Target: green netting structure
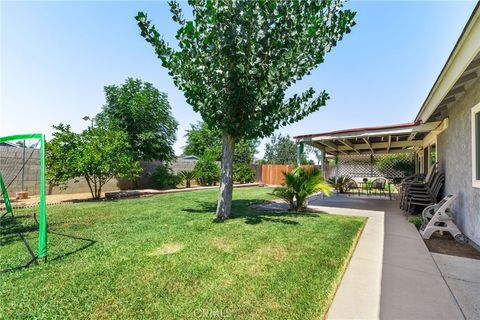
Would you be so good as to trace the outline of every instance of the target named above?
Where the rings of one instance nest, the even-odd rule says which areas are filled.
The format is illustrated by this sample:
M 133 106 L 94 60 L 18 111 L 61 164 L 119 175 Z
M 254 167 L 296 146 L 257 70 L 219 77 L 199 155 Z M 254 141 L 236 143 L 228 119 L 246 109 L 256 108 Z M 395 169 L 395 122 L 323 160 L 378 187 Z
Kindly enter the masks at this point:
M 38 226 L 38 233 L 37 252 L 35 253 L 29 244 L 21 229 L 17 228 L 9 228 L 18 234 L 30 255 L 31 259 L 25 264 L 3 270 L 1 271 L 8 271 L 28 266 L 33 263 L 37 263 L 38 258 L 47 258 L 47 229 L 46 206 L 45 171 L 45 138 L 43 134 L 37 133 L 32 134 L 25 134 L 0 137 L 0 233 L 3 227 L 2 220 L 16 221 L 16 214 L 17 209 L 22 210 L 21 208 L 32 207 L 36 208 L 33 216 Z

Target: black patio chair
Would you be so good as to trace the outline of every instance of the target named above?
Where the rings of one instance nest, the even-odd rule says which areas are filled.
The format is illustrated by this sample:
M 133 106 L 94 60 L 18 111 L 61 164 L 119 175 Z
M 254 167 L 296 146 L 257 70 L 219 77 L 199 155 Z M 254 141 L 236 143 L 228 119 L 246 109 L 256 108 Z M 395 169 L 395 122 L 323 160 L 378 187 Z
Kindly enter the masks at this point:
M 372 188 L 376 196 L 377 192 L 377 190 L 380 195 L 382 195 L 382 194 L 386 196 L 385 188 L 387 181 L 385 178 L 376 178 L 372 183 Z
M 357 194 L 360 195 L 360 189 L 356 181 L 349 179 L 350 180 L 346 183 L 347 191 L 348 192 L 355 190 L 357 190 Z

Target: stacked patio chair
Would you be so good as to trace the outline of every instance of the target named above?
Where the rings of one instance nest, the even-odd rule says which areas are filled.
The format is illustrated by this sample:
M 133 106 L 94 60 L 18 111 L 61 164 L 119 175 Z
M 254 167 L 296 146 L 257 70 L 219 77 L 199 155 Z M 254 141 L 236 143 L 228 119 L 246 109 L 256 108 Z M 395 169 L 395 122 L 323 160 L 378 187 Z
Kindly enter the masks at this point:
M 372 189 L 373 189 L 376 196 L 377 192 L 377 190 L 380 195 L 382 194 L 386 196 L 385 190 L 386 182 L 387 182 L 385 178 L 378 178 L 374 180 L 372 184 Z
M 409 213 L 414 213 L 415 207 L 426 207 L 437 203 L 438 197 L 443 186 L 445 181 L 445 177 L 444 173 L 436 169 L 431 175 L 430 183 L 420 184 L 411 184 L 407 186 L 403 199 L 403 210 Z
M 421 173 L 422 174 L 414 174 L 406 177 L 401 180 L 401 182 L 396 185 L 398 191 L 401 197 L 403 194 L 404 189 L 405 191 L 406 186 L 412 183 L 417 182 L 423 182 L 427 180 L 428 180 L 425 174 Z M 429 171 L 432 172 L 432 171 L 433 170 Z
M 432 184 L 419 187 L 409 187 L 406 196 L 407 207 L 403 209 L 410 213 L 414 213 L 415 207 L 426 207 L 437 203 L 438 197 L 445 181 L 445 175 L 439 171 L 435 171 L 433 174 Z
M 468 238 L 461 232 L 454 222 L 453 212 L 450 208 L 451 205 L 456 198 L 456 195 L 448 195 L 438 203 L 427 207 L 422 211 L 423 224 L 420 229 L 420 233 L 424 239 L 429 239 L 434 232 L 449 232 L 457 242 L 464 244 L 468 242 Z
M 434 176 L 436 172 L 438 167 L 438 163 L 434 163 L 426 176 L 423 174 L 415 174 L 404 178 L 401 182 L 397 187 L 399 192 L 400 204 L 400 208 L 405 211 L 407 206 L 408 192 L 410 188 L 414 189 L 421 188 L 432 185 Z

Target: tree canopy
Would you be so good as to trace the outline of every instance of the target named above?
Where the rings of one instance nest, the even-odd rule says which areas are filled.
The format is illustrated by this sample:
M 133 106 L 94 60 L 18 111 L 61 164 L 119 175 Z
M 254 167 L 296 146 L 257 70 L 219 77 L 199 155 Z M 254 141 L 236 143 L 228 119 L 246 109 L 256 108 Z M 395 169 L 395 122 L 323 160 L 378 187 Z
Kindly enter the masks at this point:
M 184 149 L 184 155 L 194 155 L 201 158 L 209 155 L 213 156 L 216 160 L 220 160 L 222 156 L 222 133 L 218 130 L 210 129 L 204 122 L 200 121 L 195 124 L 191 124 L 191 128 L 187 132 L 186 136 L 187 140 Z M 256 152 L 259 142 L 258 140 L 251 140 L 241 139 L 236 143 L 234 155 L 234 163 L 251 163 Z
M 184 93 L 188 103 L 199 113 L 208 125 L 236 137 L 256 138 L 269 136 L 278 128 L 302 119 L 325 104 L 328 96 L 324 90 L 316 96 L 313 88 L 285 99 L 285 90 L 302 78 L 324 61 L 324 57 L 353 26 L 355 13 L 349 10 L 342 10 L 342 0 L 319 0 L 213 1 L 199 1 L 189 0 L 193 13 L 193 20 L 187 22 L 177 1 L 169 1 L 173 20 L 180 25 L 176 35 L 179 49 L 175 50 L 163 39 L 145 13 L 139 12 L 136 17 L 142 35 L 154 48 L 164 67 L 168 69 L 175 83 Z
M 297 144 L 293 141 L 289 135 L 283 136 L 280 134 L 276 135 L 272 135 L 270 142 L 265 145 L 264 161 L 269 164 L 297 164 Z M 303 165 L 308 162 L 306 158 L 305 154 L 302 154 L 300 160 Z
M 139 166 L 130 153 L 130 146 L 125 132 L 117 130 L 110 130 L 96 127 L 85 130 L 79 134 L 72 132 L 69 125 L 60 124 L 52 127 L 56 130 L 53 134 L 53 138 L 47 144 L 46 153 L 47 179 L 53 184 L 64 188 L 69 180 L 81 177 L 85 178 L 90 189 L 93 198 L 100 198 L 103 186 L 113 177 L 123 177 L 134 178 L 139 174 L 140 170 Z
M 324 90 L 317 94 L 313 88 L 286 98 L 286 90 L 322 63 L 326 53 L 332 50 L 354 24 L 354 12 L 343 9 L 342 0 L 270 0 L 258 1 L 240 0 L 236 1 L 226 0 L 189 0 L 193 15 L 193 20 L 186 20 L 177 1 L 169 1 L 172 18 L 179 26 L 176 36 L 178 48 L 171 47 L 162 37 L 145 13 L 139 12 L 136 18 L 142 35 L 153 47 L 163 66 L 168 69 L 175 85 L 183 91 L 187 101 L 209 126 L 222 132 L 223 146 L 220 191 L 217 208 L 217 216 L 221 221 L 230 215 L 233 185 L 233 156 L 236 142 L 242 138 L 253 139 L 270 136 L 277 128 L 299 121 L 325 104 L 329 96 Z
M 155 160 L 168 161 L 174 158 L 175 155 L 172 147 L 176 139 L 176 132 L 178 124 L 171 114 L 171 108 L 166 94 L 161 92 L 150 83 L 142 81 L 138 79 L 128 78 L 123 85 L 110 85 L 104 87 L 106 102 L 102 110 L 96 117 L 97 125 L 106 128 L 125 131 L 135 159 L 140 160 Z

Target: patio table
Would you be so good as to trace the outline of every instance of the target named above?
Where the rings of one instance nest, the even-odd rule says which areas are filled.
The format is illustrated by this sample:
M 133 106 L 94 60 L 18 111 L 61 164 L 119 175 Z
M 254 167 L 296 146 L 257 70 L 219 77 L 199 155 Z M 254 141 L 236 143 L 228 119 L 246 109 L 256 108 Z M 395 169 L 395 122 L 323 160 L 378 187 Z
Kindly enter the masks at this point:
M 369 181 L 367 182 L 360 182 L 358 183 L 361 194 L 364 190 L 367 195 L 372 195 L 373 183 Z M 391 182 L 387 179 L 386 183 L 388 191 L 389 200 L 392 200 L 391 189 Z

